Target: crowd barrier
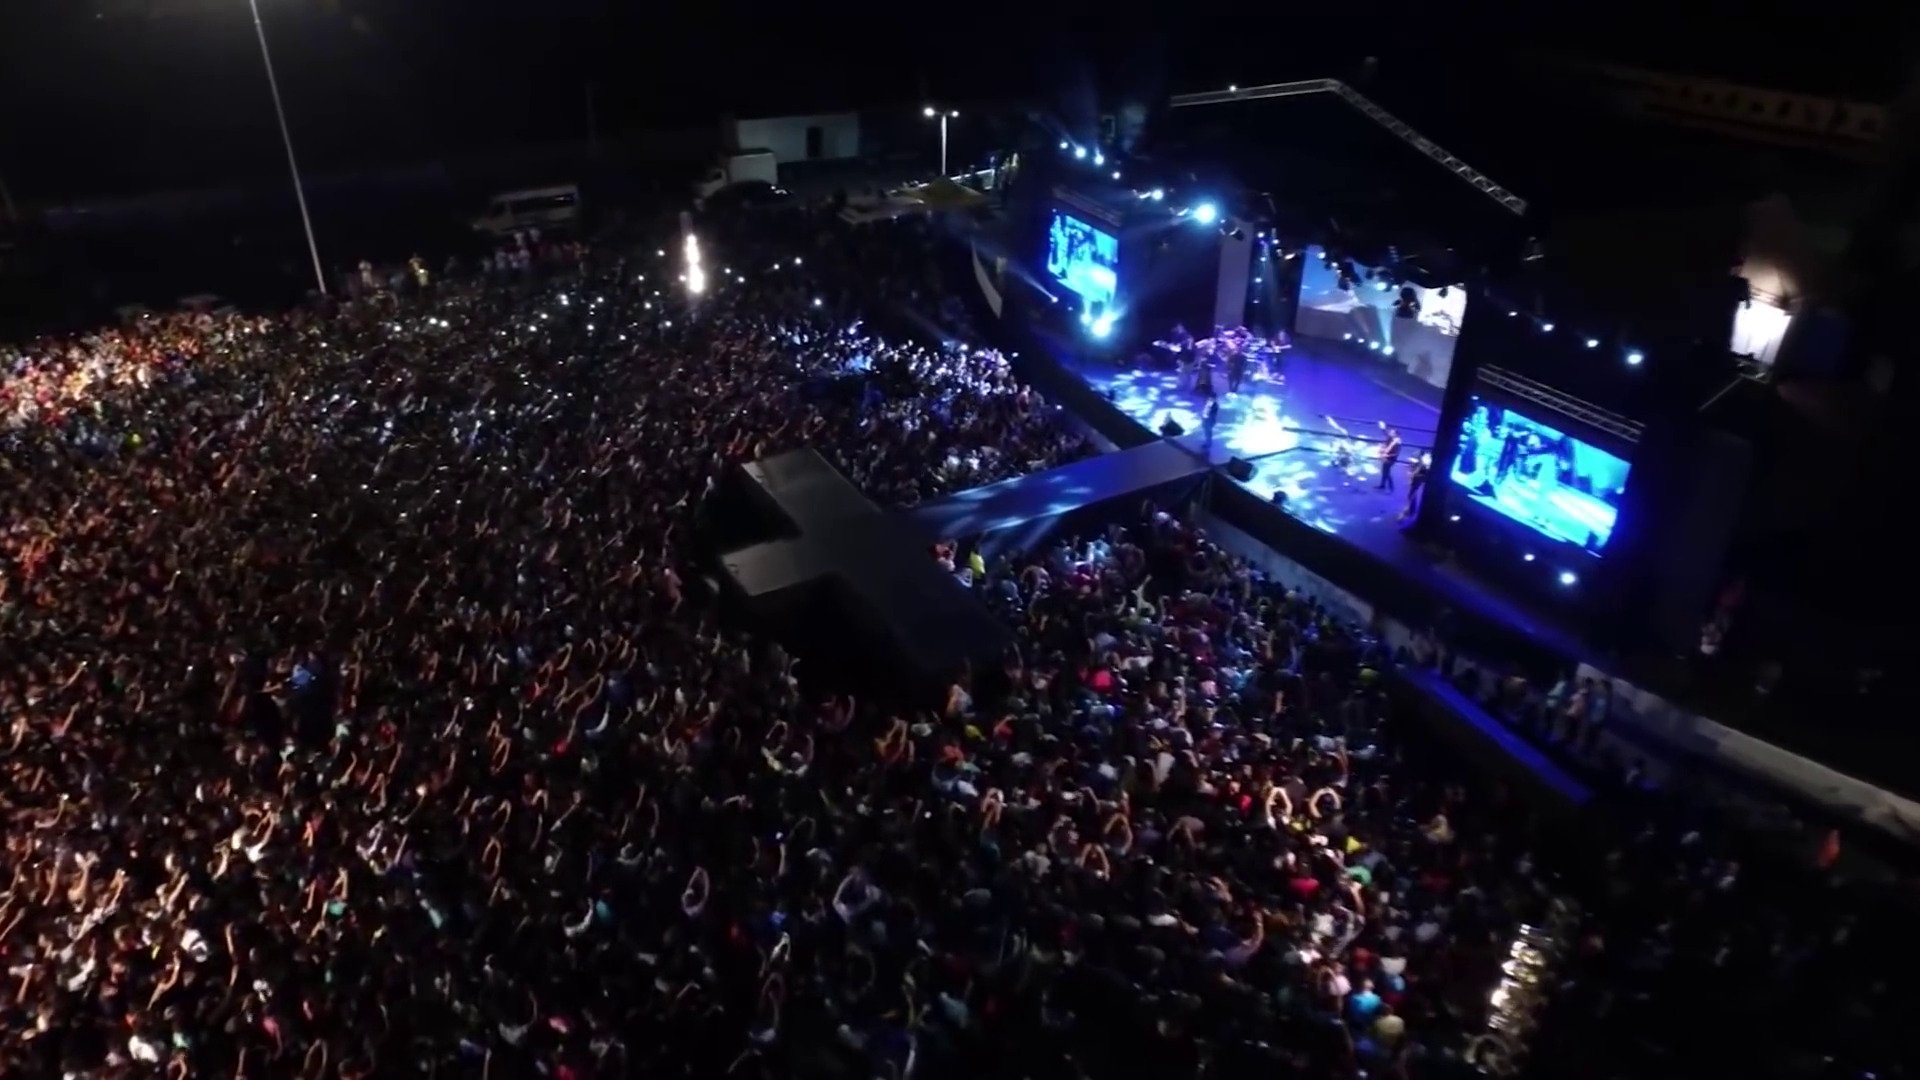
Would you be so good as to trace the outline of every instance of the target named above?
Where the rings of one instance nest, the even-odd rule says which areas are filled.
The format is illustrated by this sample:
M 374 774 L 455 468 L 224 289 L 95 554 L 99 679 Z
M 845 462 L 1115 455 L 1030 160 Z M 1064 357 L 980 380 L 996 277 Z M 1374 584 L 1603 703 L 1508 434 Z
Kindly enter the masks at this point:
M 1585 663 L 1578 668 L 1579 677 L 1607 683 L 1612 688 L 1616 721 L 1636 728 L 1644 737 L 1687 757 L 1710 760 L 1723 768 L 1751 776 L 1777 788 L 1790 791 L 1835 816 L 1862 824 L 1906 845 L 1920 847 L 1920 804 L 1680 707 L 1651 692 Z

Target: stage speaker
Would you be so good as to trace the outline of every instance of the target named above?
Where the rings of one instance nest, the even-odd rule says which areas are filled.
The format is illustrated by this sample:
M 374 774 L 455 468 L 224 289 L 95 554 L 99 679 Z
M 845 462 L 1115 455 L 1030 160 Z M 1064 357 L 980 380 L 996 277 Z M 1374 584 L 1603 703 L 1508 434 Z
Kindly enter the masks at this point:
M 1248 461 L 1238 457 L 1234 457 L 1225 465 L 1226 473 L 1236 481 L 1245 482 L 1251 480 L 1254 474 L 1254 466 Z
M 1185 428 L 1169 416 L 1159 428 L 1160 435 L 1167 438 L 1178 438 L 1185 434 Z

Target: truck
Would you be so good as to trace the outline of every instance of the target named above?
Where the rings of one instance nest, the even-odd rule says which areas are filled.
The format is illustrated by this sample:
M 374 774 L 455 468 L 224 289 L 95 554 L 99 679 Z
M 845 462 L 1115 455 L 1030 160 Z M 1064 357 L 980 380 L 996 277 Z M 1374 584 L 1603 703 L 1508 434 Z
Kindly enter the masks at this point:
M 772 151 L 763 149 L 746 149 L 733 152 L 717 160 L 693 187 L 697 203 L 701 203 L 717 192 L 740 183 L 755 182 L 776 186 L 778 182 L 777 159 Z

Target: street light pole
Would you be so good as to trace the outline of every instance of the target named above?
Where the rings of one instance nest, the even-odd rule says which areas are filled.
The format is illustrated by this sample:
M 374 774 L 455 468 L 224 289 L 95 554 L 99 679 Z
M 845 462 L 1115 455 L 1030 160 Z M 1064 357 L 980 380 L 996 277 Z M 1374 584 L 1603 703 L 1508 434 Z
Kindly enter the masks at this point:
M 931 106 L 923 108 L 923 115 L 929 118 L 938 118 L 940 138 L 940 175 L 945 179 L 948 175 L 948 123 L 951 118 L 957 118 L 958 114 L 957 110 L 937 110 Z
M 323 297 L 328 294 L 325 271 L 320 256 L 301 177 L 264 28 L 258 6 L 258 0 L 248 0 L 261 51 L 276 114 L 286 153 L 292 181 L 319 292 Z

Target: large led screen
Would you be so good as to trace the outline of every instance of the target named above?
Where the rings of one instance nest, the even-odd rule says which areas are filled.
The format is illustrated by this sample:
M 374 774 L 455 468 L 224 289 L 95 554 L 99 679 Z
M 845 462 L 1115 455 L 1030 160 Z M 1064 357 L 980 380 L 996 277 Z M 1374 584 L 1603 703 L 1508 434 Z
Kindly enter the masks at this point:
M 1628 461 L 1518 411 L 1473 396 L 1449 473 L 1451 481 L 1477 502 L 1553 540 L 1580 547 L 1591 555 L 1600 555 L 1614 532 L 1630 469 Z
M 1371 278 L 1373 268 L 1360 264 L 1330 262 L 1323 247 L 1307 247 L 1294 333 L 1301 337 L 1365 342 L 1429 386 L 1444 389 L 1450 376 L 1455 347 L 1466 312 L 1466 290 L 1458 287 L 1435 289 L 1412 287 L 1414 303 L 1402 312 L 1400 288 L 1388 281 Z M 1342 285 L 1342 270 L 1350 267 L 1354 276 Z
M 1082 298 L 1085 311 L 1097 317 L 1112 311 L 1117 294 L 1118 278 L 1118 241 L 1116 237 L 1066 213 L 1055 210 L 1050 224 L 1046 265 L 1047 273 L 1062 285 Z

